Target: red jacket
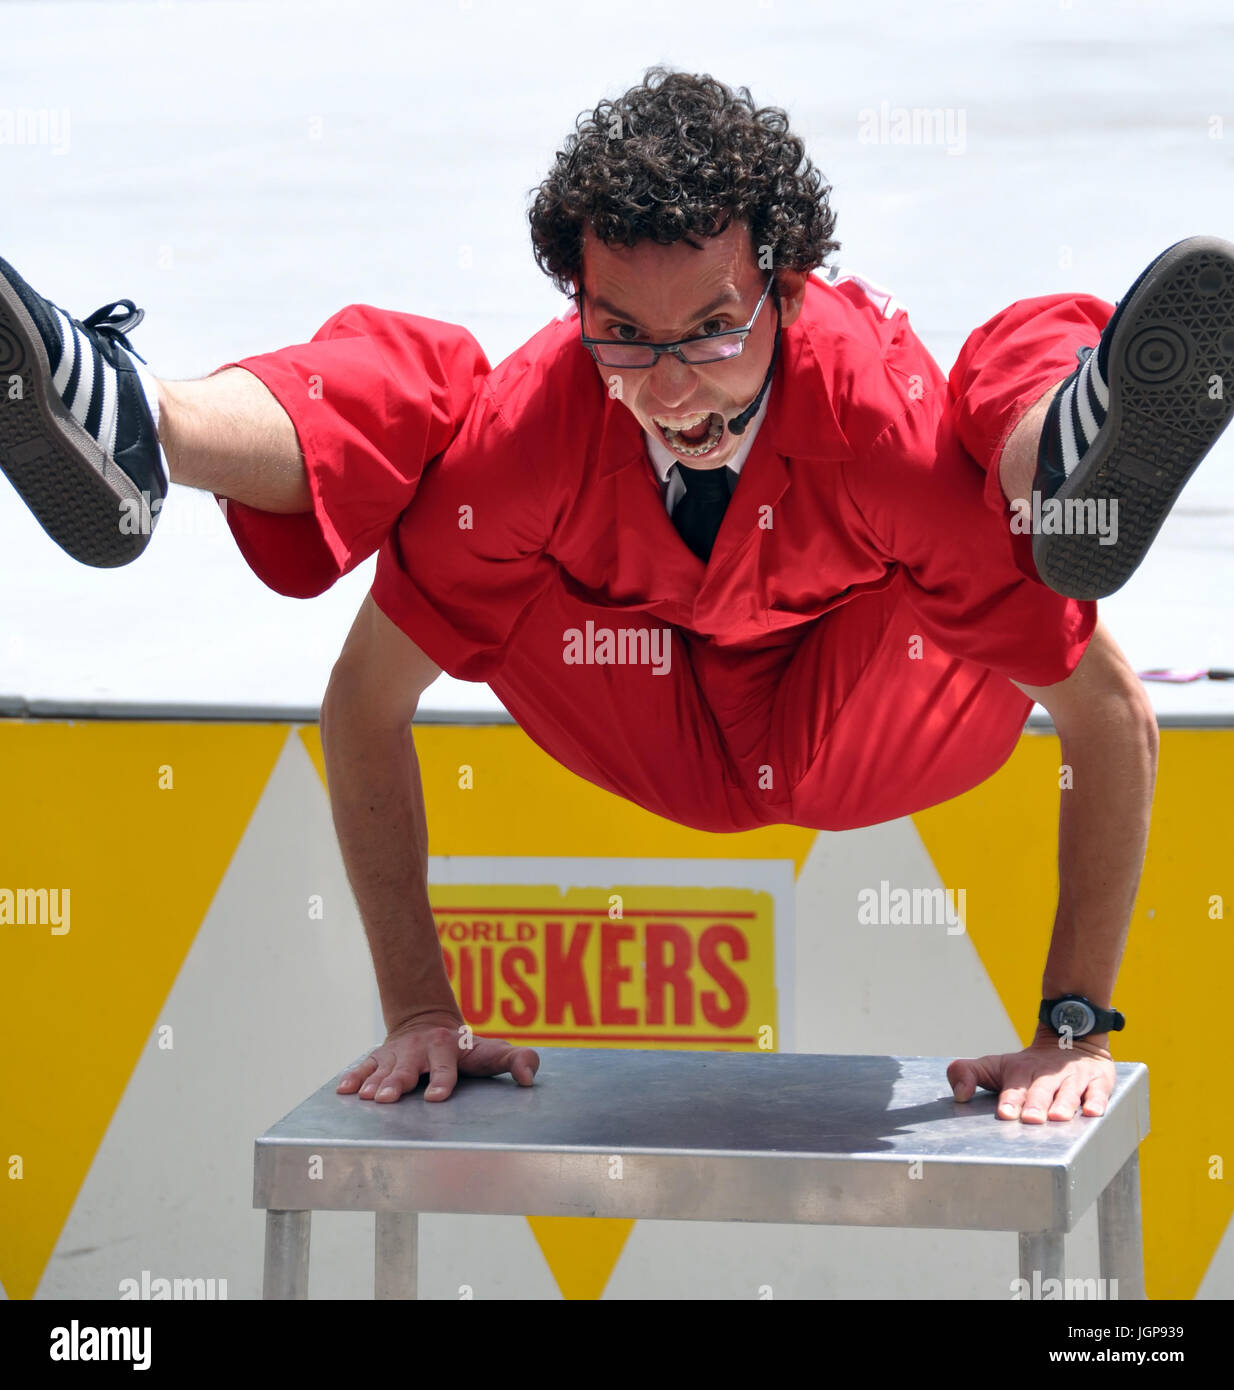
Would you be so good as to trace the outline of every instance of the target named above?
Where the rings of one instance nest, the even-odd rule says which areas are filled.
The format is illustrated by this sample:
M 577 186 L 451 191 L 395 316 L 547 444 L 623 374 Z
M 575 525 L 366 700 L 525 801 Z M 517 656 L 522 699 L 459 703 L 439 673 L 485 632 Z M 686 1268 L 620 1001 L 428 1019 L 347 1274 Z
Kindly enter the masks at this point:
M 756 647 L 784 628 L 805 624 L 861 593 L 884 588 L 901 569 L 924 636 L 946 651 L 1031 685 L 1051 685 L 1070 674 L 1096 624 L 1096 603 L 1065 599 L 1036 580 L 1027 536 L 1012 537 L 996 480 L 987 476 L 999 424 L 991 406 L 966 406 L 914 333 L 903 309 L 848 278 L 833 285 L 811 276 L 800 318 L 785 331 L 766 416 L 748 455 L 706 566 L 680 540 L 664 507 L 639 423 L 608 391 L 571 317 L 553 321 L 481 380 L 464 425 L 441 458 L 426 466 L 413 499 L 381 548 L 373 594 L 378 605 L 443 669 L 457 678 L 486 681 L 497 669 L 528 605 L 554 573 L 583 599 L 619 610 L 640 610 L 730 647 Z M 1022 388 L 1026 371 L 1009 355 L 983 366 L 982 399 L 1002 399 Z M 1027 323 L 1028 308 L 1054 299 L 1016 304 Z

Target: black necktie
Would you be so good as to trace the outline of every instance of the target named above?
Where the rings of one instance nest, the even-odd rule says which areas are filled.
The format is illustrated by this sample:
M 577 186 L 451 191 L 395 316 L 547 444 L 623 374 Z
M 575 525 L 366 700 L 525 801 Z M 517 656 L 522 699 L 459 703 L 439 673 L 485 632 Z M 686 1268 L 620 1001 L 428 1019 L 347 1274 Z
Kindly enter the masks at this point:
M 682 477 L 686 488 L 685 495 L 678 499 L 671 518 L 678 532 L 689 547 L 704 563 L 708 560 L 729 500 L 732 471 L 726 467 L 705 469 L 688 466 L 678 461 L 675 465 Z

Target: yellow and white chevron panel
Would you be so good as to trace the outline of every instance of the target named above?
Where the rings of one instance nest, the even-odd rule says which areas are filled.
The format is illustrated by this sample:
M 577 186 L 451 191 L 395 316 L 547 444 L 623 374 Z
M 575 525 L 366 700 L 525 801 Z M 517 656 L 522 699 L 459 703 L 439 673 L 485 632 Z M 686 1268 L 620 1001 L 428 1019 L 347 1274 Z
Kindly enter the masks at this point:
M 9 1298 L 116 1299 L 179 1296 L 250 1298 L 260 1295 L 263 1219 L 251 1206 L 252 1138 L 381 1036 L 368 950 L 334 836 L 316 725 L 0 719 L 0 751 L 8 795 L 0 801 L 0 1284 Z M 836 835 L 787 826 L 722 837 L 674 826 L 588 784 L 554 763 L 514 725 L 418 725 L 415 731 L 430 824 L 434 910 L 455 983 L 474 1026 L 537 1045 L 737 1047 L 961 1056 L 1017 1048 L 1030 1036 L 1054 908 L 1059 748 L 1053 735 L 1027 731 L 1005 768 L 970 794 L 910 818 Z M 1212 1095 L 1213 1058 L 1224 1055 L 1219 1010 L 1182 1029 L 1178 1007 L 1218 995 L 1234 961 L 1224 907 L 1234 891 L 1234 810 L 1218 790 L 1234 780 L 1234 729 L 1163 730 L 1151 843 L 1116 999 L 1130 1020 L 1115 1055 L 1150 1065 L 1153 1131 L 1141 1150 L 1146 1271 L 1150 1297 L 1225 1298 L 1234 1294 L 1233 1186 L 1222 1170 L 1234 1125 Z M 423 1216 L 420 1296 L 496 1298 L 743 1298 L 770 1284 L 777 1297 L 998 1298 L 1014 1267 L 1014 1238 L 1003 1234 L 546 1218 Z M 319 1212 L 313 1222 L 312 1298 L 369 1296 L 372 1217 Z M 912 926 L 864 909 L 900 888 L 938 889 L 951 907 L 946 920 Z M 1096 1273 L 1095 1223 L 1090 1214 L 1069 1239 L 1069 1273 Z

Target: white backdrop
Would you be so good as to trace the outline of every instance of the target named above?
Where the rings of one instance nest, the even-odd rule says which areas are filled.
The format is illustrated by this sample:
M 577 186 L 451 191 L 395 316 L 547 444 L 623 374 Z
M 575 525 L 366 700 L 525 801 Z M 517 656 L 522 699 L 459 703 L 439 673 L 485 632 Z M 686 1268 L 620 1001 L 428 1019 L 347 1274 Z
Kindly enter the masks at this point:
M 1015 0 L 1011 3 L 768 0 L 609 4 L 609 0 L 434 0 L 430 3 L 38 3 L 0 4 L 0 255 L 75 316 L 125 296 L 148 310 L 135 344 L 162 376 L 198 376 L 235 357 L 307 339 L 338 307 L 357 300 L 465 323 L 495 363 L 544 324 L 561 303 L 530 257 L 526 201 L 579 112 L 625 89 L 659 60 L 749 86 L 759 103 L 784 105 L 834 189 L 840 262 L 893 289 L 945 371 L 968 332 L 1014 299 L 1074 288 L 1117 300 L 1151 257 L 1173 241 L 1200 231 L 1234 238 L 1234 14 L 1223 0 Z M 373 571 L 373 560 L 317 601 L 297 602 L 268 592 L 244 565 L 212 500 L 176 487 L 146 556 L 123 571 L 89 571 L 62 554 L 0 478 L 0 697 L 314 707 Z M 1193 480 L 1145 565 L 1100 611 L 1136 666 L 1233 665 L 1234 441 L 1226 437 Z M 953 138 L 941 145 L 862 141 L 863 113 L 943 107 Z M 1234 683 L 1152 688 L 1159 712 L 1234 712 Z M 426 696 L 425 711 L 501 711 L 488 689 L 441 678 Z M 34 145 L 19 140 L 21 111 L 41 112 L 45 134 Z

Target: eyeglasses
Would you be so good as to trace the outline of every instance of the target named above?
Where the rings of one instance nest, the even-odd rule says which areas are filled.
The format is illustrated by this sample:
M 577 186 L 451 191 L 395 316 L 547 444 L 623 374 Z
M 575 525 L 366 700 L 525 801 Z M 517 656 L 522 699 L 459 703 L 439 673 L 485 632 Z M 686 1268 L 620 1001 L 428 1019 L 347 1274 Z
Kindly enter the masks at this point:
M 581 342 L 586 346 L 598 364 L 629 369 L 650 368 L 657 363 L 661 355 L 667 353 L 690 365 L 731 359 L 741 354 L 747 337 L 759 315 L 775 280 L 774 272 L 769 278 L 752 316 L 746 326 L 663 344 L 633 342 L 589 337 L 582 333 L 582 289 L 578 291 Z

